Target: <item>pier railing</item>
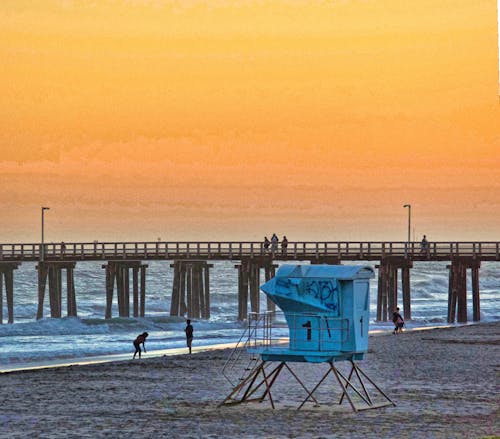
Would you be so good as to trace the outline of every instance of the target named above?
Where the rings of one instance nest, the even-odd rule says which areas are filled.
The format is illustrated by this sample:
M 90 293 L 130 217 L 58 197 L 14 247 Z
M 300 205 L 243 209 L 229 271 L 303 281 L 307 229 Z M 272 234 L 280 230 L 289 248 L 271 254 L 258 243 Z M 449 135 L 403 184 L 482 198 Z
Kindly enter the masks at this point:
M 449 260 L 454 257 L 470 257 L 485 260 L 500 260 L 500 242 L 430 242 L 426 248 L 422 248 L 419 242 L 336 241 L 314 242 L 289 242 L 287 248 L 265 248 L 262 242 L 245 241 L 241 242 L 155 242 L 101 242 L 79 243 L 45 243 L 44 257 L 46 261 L 67 260 L 101 260 L 122 259 L 126 260 L 197 259 L 234 260 L 245 258 L 269 257 L 285 260 L 305 260 L 317 258 L 332 257 L 347 260 L 378 260 L 385 257 L 405 257 L 417 260 Z M 0 244 L 0 261 L 9 262 L 36 261 L 40 259 L 41 243 Z

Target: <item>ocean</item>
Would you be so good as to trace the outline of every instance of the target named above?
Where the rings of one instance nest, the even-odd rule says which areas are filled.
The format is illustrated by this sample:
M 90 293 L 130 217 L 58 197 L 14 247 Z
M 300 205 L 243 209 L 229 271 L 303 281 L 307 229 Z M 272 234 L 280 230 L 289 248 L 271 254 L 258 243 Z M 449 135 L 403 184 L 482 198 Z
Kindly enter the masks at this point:
M 0 325 L 0 366 L 11 366 L 22 363 L 35 365 L 47 360 L 69 360 L 77 358 L 105 355 L 133 353 L 132 342 L 137 335 L 145 331 L 150 334 L 145 345 L 149 351 L 185 347 L 184 318 L 170 317 L 169 310 L 173 273 L 169 261 L 148 261 L 146 292 L 146 318 L 113 318 L 105 321 L 105 271 L 101 268 L 102 262 L 78 262 L 75 271 L 75 287 L 79 317 L 56 319 L 46 317 L 37 321 L 37 274 L 34 263 L 24 263 L 15 271 L 14 300 L 14 311 L 15 323 Z M 239 341 L 246 324 L 237 320 L 237 272 L 232 261 L 218 261 L 210 271 L 211 305 L 211 320 L 193 320 L 195 332 L 194 347 Z M 446 325 L 448 285 L 447 262 L 415 262 L 411 274 L 412 308 L 412 320 L 406 322 L 407 328 Z M 500 262 L 483 262 L 480 270 L 481 322 L 500 320 Z M 392 331 L 392 322 L 383 323 L 375 322 L 376 308 L 377 278 L 371 281 L 370 330 Z M 472 322 L 472 306 L 471 287 L 469 278 L 468 295 L 468 320 Z M 43 316 L 50 316 L 47 290 Z M 261 310 L 265 310 L 265 295 L 261 293 Z M 118 315 L 115 290 L 113 315 Z M 65 311 L 65 287 L 63 283 L 63 314 Z M 4 298 L 4 320 L 8 314 Z M 375 266 L 375 262 L 367 264 Z

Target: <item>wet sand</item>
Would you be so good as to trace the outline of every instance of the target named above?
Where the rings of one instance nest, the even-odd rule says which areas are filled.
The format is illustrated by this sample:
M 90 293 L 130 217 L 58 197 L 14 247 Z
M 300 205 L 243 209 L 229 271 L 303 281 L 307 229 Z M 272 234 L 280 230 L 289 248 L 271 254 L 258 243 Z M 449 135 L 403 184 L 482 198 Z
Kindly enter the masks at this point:
M 499 385 L 500 359 L 500 322 L 460 327 L 409 332 L 397 336 L 390 334 L 370 337 L 370 350 L 360 367 L 395 401 L 396 406 L 354 413 L 346 402 L 337 405 L 341 391 L 331 375 L 314 394 L 322 405 L 306 404 L 300 412 L 295 409 L 306 396 L 289 374 L 281 375 L 273 389 L 272 396 L 277 408 L 273 411 L 268 402 L 218 407 L 232 388 L 220 372 L 230 350 L 216 350 L 188 355 L 166 356 L 105 363 L 13 372 L 0 374 L 0 437 L 18 438 L 33 437 L 108 437 L 112 438 L 133 437 L 149 438 L 162 437 L 220 437 L 243 438 L 257 437 L 406 438 L 479 438 L 500 436 Z M 293 370 L 303 378 L 308 388 L 324 374 L 327 365 L 292 364 Z

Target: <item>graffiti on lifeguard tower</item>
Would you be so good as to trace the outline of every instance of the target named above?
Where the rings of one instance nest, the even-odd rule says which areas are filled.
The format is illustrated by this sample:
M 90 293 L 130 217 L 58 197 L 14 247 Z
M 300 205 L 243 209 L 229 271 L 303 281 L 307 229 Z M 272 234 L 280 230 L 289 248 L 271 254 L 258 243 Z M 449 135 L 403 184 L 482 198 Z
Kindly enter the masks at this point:
M 335 314 L 338 315 L 339 311 L 339 291 L 338 284 L 337 280 L 325 281 L 318 281 L 314 280 L 312 281 L 306 282 L 304 287 L 306 294 L 312 295 L 314 298 L 319 300 L 321 304 L 325 306 Z

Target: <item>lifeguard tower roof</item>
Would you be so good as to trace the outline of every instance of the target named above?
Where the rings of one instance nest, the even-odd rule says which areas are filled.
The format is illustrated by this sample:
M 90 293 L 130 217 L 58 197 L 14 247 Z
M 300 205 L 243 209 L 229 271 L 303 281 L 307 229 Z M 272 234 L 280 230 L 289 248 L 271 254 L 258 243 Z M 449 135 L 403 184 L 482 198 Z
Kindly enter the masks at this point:
M 260 287 L 284 312 L 311 312 L 315 311 L 332 312 L 338 316 L 340 284 L 357 280 L 364 280 L 365 282 L 374 277 L 374 271 L 371 266 L 319 265 L 283 265 L 278 270 L 275 277 Z

